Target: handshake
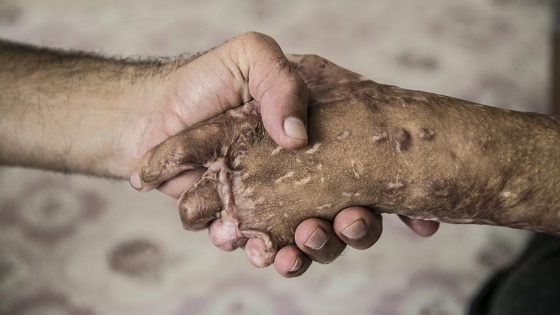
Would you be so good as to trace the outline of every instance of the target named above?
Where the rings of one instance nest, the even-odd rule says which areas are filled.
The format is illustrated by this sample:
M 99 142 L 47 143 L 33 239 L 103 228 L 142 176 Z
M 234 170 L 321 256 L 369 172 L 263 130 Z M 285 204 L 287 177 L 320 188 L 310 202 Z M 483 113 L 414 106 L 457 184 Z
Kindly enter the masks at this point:
M 242 247 L 252 265 L 263 267 L 273 264 L 280 275 L 291 277 L 302 275 L 313 261 L 327 264 L 340 255 L 346 245 L 360 249 L 370 248 L 381 236 L 383 213 L 396 214 L 416 233 L 426 237 L 436 232 L 439 222 L 489 224 L 560 234 L 560 127 L 557 117 L 498 109 L 443 96 L 378 84 L 315 55 L 285 55 L 273 39 L 260 33 L 245 33 L 203 54 L 169 60 L 122 60 L 66 51 L 55 51 L 0 40 L 0 55 L 2 94 L 0 98 L 0 163 L 117 178 L 129 178 L 133 188 L 144 191 L 156 188 L 179 199 L 180 217 L 186 230 L 209 229 L 212 242 L 224 251 Z
M 555 184 L 560 175 L 555 166 L 560 161 L 558 123 L 555 117 L 497 109 L 444 96 L 378 84 L 316 55 L 284 55 L 272 39 L 261 34 L 249 33 L 232 40 L 182 66 L 176 71 L 189 71 L 199 79 L 186 81 L 176 89 L 177 103 L 173 106 L 188 115 L 197 115 L 201 118 L 165 139 L 142 156 L 130 179 L 134 188 L 145 191 L 156 187 L 179 198 L 180 217 L 186 230 L 209 229 L 213 243 L 222 250 L 231 250 L 242 247 L 251 263 L 259 268 L 274 264 L 280 274 L 287 277 L 298 276 L 306 271 L 312 260 L 325 264 L 335 259 L 347 245 L 361 249 L 369 248 L 377 241 L 382 231 L 381 213 L 396 214 L 419 235 L 429 236 L 437 230 L 439 222 L 489 224 L 560 234 L 560 187 Z

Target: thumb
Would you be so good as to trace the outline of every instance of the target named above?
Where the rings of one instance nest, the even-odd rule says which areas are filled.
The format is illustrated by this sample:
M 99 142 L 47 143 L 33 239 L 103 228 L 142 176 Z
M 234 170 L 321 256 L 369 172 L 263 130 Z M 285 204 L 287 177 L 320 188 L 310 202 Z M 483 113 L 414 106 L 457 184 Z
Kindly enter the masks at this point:
M 300 148 L 307 145 L 307 113 L 309 98 L 309 93 L 305 83 L 292 63 L 288 60 L 275 40 L 268 36 L 260 33 L 251 32 L 242 36 L 246 36 L 239 42 L 244 48 L 237 51 L 242 51 L 243 56 L 236 56 L 241 71 L 248 75 L 248 82 L 249 92 L 260 105 L 260 110 L 264 127 L 274 141 L 281 146 L 290 149 Z

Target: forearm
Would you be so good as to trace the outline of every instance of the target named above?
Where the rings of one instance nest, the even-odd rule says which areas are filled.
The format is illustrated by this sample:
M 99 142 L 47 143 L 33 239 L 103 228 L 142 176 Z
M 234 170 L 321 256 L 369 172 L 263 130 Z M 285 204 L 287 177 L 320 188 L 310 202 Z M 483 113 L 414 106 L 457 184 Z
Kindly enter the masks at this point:
M 156 96 L 147 92 L 150 78 L 157 67 L 149 63 L 132 62 L 108 59 L 76 52 L 63 52 L 43 49 L 6 42 L 0 42 L 0 164 L 27 166 L 67 172 L 75 172 L 114 177 L 127 176 L 123 174 L 120 156 L 125 152 L 120 152 L 119 142 L 125 140 L 124 128 L 130 126 L 132 116 Z M 153 89 L 149 92 L 156 94 L 158 89 Z
M 139 163 L 138 172 L 141 181 L 153 185 L 191 168 L 206 166 L 208 171 L 179 199 L 179 210 L 184 227 L 195 231 L 218 219 L 212 226 L 224 233 L 214 233 L 214 243 L 225 249 L 234 248 L 250 239 L 258 238 L 264 249 L 261 258 L 266 261 L 275 248 L 294 243 L 294 232 L 300 223 L 311 217 L 332 221 L 342 209 L 357 205 L 366 206 L 376 213 L 391 213 L 446 222 L 488 224 L 513 227 L 560 234 L 560 127 L 557 117 L 510 111 L 476 104 L 454 98 L 378 84 L 316 56 L 303 55 L 292 57 L 310 92 L 310 106 L 308 114 L 309 146 L 301 150 L 284 150 L 267 136 L 253 102 L 178 133 L 148 152 Z
M 345 194 L 331 202 L 340 204 L 336 208 L 359 204 L 368 206 L 382 212 L 403 214 L 412 217 L 456 223 L 474 223 L 507 226 L 560 234 L 560 127 L 556 117 L 497 109 L 428 93 L 378 86 L 377 96 L 380 102 L 376 104 L 370 103 L 341 115 L 339 110 L 327 107 L 311 115 L 311 129 L 325 137 L 325 149 L 351 157 L 346 161 Z M 358 142 L 336 140 L 336 136 L 348 132 Z M 340 161 L 326 159 L 323 167 L 340 167 Z M 340 181 L 336 185 L 326 190 L 340 191 Z

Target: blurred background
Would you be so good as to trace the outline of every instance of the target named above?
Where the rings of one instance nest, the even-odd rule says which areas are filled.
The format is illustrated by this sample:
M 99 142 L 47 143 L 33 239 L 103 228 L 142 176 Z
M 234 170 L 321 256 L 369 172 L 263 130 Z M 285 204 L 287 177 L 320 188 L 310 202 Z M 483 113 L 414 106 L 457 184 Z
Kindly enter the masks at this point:
M 13 168 L 0 168 L 0 314 L 57 314 L 86 315 L 109 314 L 296 314 L 375 314 L 390 315 L 411 314 L 434 315 L 462 314 L 470 298 L 493 271 L 511 261 L 522 248 L 528 233 L 516 230 L 492 227 L 444 225 L 436 235 L 428 239 L 417 237 L 393 217 L 385 216 L 385 232 L 377 245 L 366 251 L 347 250 L 343 256 L 330 265 L 313 265 L 307 274 L 297 279 L 281 279 L 272 268 L 256 269 L 250 266 L 242 252 L 222 253 L 213 246 L 205 232 L 196 233 L 183 231 L 177 214 L 175 201 L 156 192 L 141 194 L 132 190 L 127 183 Z M 169 56 L 209 49 L 242 32 L 254 30 L 269 34 L 276 39 L 286 52 L 318 54 L 376 81 L 453 96 L 495 106 L 527 111 L 550 112 L 552 25 L 551 3 L 544 0 L 468 0 L 286 1 L 62 0 L 0 0 L 0 38 L 66 49 L 78 49 L 119 56 Z

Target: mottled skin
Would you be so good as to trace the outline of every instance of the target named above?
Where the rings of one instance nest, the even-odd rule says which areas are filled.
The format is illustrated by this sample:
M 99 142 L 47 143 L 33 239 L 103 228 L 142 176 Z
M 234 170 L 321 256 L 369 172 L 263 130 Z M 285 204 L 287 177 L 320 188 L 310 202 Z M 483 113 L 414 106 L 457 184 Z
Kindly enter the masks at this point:
M 255 253 L 265 266 L 272 261 L 278 248 L 294 242 L 294 231 L 299 223 L 311 216 L 332 220 L 339 211 L 353 205 L 365 206 L 379 213 L 391 213 L 443 222 L 499 225 L 560 234 L 560 128 L 557 117 L 498 109 L 444 96 L 379 84 L 333 64 L 320 57 L 307 55 L 290 57 L 311 91 L 309 114 L 309 146 L 303 150 L 292 151 L 279 148 L 264 131 L 256 103 L 252 102 L 178 134 L 149 152 L 140 163 L 140 176 L 144 182 L 156 182 L 197 166 L 209 167 L 207 173 L 181 197 L 179 206 L 182 222 L 187 230 L 198 230 L 215 219 L 210 228 L 222 232 L 213 239 L 223 249 L 230 250 L 244 245 L 248 238 L 257 238 L 263 241 L 262 251 Z

